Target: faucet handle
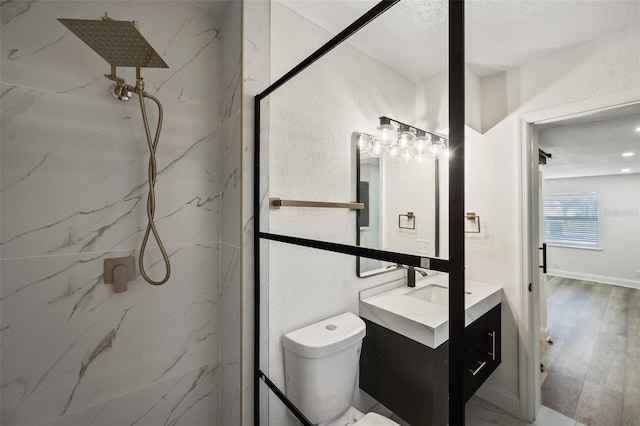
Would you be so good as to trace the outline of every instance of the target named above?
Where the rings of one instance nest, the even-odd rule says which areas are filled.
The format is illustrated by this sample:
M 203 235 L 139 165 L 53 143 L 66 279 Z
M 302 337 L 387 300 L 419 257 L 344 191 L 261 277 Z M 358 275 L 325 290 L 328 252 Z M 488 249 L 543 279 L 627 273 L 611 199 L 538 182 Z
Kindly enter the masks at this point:
M 135 261 L 133 256 L 127 256 L 129 257 L 113 258 L 104 259 L 104 276 L 103 280 L 105 284 L 114 284 L 114 293 L 126 292 L 128 288 L 127 282 L 133 280 L 135 277 Z

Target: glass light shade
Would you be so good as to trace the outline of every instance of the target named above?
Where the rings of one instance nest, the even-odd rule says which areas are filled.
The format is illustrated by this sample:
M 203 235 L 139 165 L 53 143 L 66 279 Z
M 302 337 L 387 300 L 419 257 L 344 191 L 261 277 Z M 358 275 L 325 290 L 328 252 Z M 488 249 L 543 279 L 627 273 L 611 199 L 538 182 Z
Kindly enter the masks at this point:
M 431 151 L 432 155 L 436 158 L 439 158 L 444 152 L 446 148 L 445 144 L 441 141 L 438 139 L 433 141 L 431 147 Z
M 365 153 L 369 151 L 372 147 L 372 143 L 371 138 L 369 135 L 363 134 L 359 134 L 357 140 L 357 146 L 360 152 L 361 153 Z
M 410 131 L 409 126 L 402 124 L 399 129 L 397 142 L 399 147 L 403 151 L 410 147 L 413 142 L 415 138 L 414 134 Z
M 419 134 L 416 138 L 413 144 L 412 148 L 414 153 L 417 154 L 422 154 L 426 152 L 430 149 L 431 145 L 431 140 L 429 136 L 425 135 L 421 135 Z
M 395 127 L 393 125 L 386 123 L 388 124 L 380 124 L 377 128 L 377 135 L 381 142 L 383 146 L 388 147 L 396 142 L 397 135 Z
M 386 154 L 386 159 L 393 161 L 397 160 L 400 157 L 401 151 L 397 144 L 390 146 Z
M 427 159 L 427 155 L 424 153 L 417 153 L 414 158 L 417 163 L 424 163 Z
M 414 156 L 413 152 L 409 149 L 403 150 L 400 156 L 400 160 L 404 163 L 408 163 L 412 160 Z
M 373 138 L 370 149 L 369 154 L 372 157 L 380 157 L 386 154 L 388 148 L 383 146 L 380 140 L 375 138 Z

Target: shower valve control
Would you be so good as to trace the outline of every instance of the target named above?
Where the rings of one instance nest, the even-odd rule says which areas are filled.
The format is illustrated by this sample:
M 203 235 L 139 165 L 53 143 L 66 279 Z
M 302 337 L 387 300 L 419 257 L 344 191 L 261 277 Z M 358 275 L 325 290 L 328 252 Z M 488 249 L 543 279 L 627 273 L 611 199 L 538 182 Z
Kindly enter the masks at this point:
M 104 259 L 104 284 L 114 284 L 114 292 L 118 293 L 127 291 L 128 287 L 127 283 L 135 278 L 135 260 L 134 256 L 129 256 L 125 257 Z

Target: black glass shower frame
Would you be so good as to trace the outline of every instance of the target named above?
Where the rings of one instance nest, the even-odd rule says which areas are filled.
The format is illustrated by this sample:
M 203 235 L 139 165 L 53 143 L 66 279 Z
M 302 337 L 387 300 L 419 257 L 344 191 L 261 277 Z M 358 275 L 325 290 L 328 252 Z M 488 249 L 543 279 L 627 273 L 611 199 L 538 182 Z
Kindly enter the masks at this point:
M 449 0 L 449 130 L 449 260 L 431 258 L 362 247 L 263 232 L 260 229 L 261 194 L 260 187 L 261 148 L 260 143 L 260 129 L 261 101 L 379 16 L 401 0 L 383 0 L 367 12 L 255 97 L 254 102 L 254 204 L 253 208 L 254 226 L 254 420 L 254 426 L 260 426 L 260 380 L 264 382 L 268 387 L 304 426 L 314 426 L 305 416 L 269 378 L 260 368 L 261 303 L 260 294 L 260 268 L 261 240 L 274 241 L 412 266 L 427 268 L 449 273 L 449 424 L 453 426 L 463 426 L 465 422 L 464 377 L 464 284 L 465 280 L 464 209 L 464 117 L 465 91 L 464 38 L 464 0 Z

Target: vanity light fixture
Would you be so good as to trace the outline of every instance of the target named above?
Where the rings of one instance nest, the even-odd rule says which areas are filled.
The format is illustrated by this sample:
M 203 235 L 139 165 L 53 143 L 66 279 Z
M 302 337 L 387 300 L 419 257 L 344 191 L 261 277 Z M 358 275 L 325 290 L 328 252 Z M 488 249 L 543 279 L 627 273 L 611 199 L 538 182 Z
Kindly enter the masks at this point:
M 377 135 L 381 142 L 383 147 L 387 147 L 395 143 L 396 143 L 397 133 L 396 129 L 391 123 L 391 119 L 384 117 L 380 117 L 380 125 L 377 127 L 378 135 Z
M 446 149 L 447 149 L 445 144 L 441 139 L 440 137 L 436 136 L 433 139 L 431 146 L 431 152 L 434 157 L 435 158 L 439 158 L 445 154 Z
M 361 153 L 365 153 L 369 151 L 372 147 L 372 136 L 368 135 L 362 133 L 358 135 L 357 141 L 357 145 L 360 152 Z
M 387 153 L 388 149 L 388 147 L 384 147 L 382 143 L 379 139 L 373 137 L 372 144 L 369 154 L 373 157 L 381 157 Z
M 384 116 L 379 118 L 379 124 L 375 136 L 364 133 L 358 133 L 357 144 L 361 154 L 367 153 L 370 157 L 383 157 L 390 161 L 400 160 L 404 163 L 415 161 L 421 163 L 425 162 L 427 158 L 446 158 L 447 145 L 445 137 L 415 127 Z
M 399 128 L 397 140 L 397 144 L 400 150 L 404 152 L 406 150 L 412 145 L 415 138 L 415 135 L 410 131 L 409 126 L 405 124 L 401 124 Z
M 624 157 L 630 157 L 635 155 L 635 153 L 633 152 L 626 152 L 621 155 Z
M 416 131 L 416 137 L 413 144 L 413 150 L 416 155 L 423 154 L 425 153 L 431 144 L 431 135 L 427 135 L 425 131 L 418 129 Z
M 395 161 L 396 160 L 400 157 L 401 153 L 401 149 L 400 149 L 398 144 L 394 144 L 389 147 L 385 158 L 391 161 Z

